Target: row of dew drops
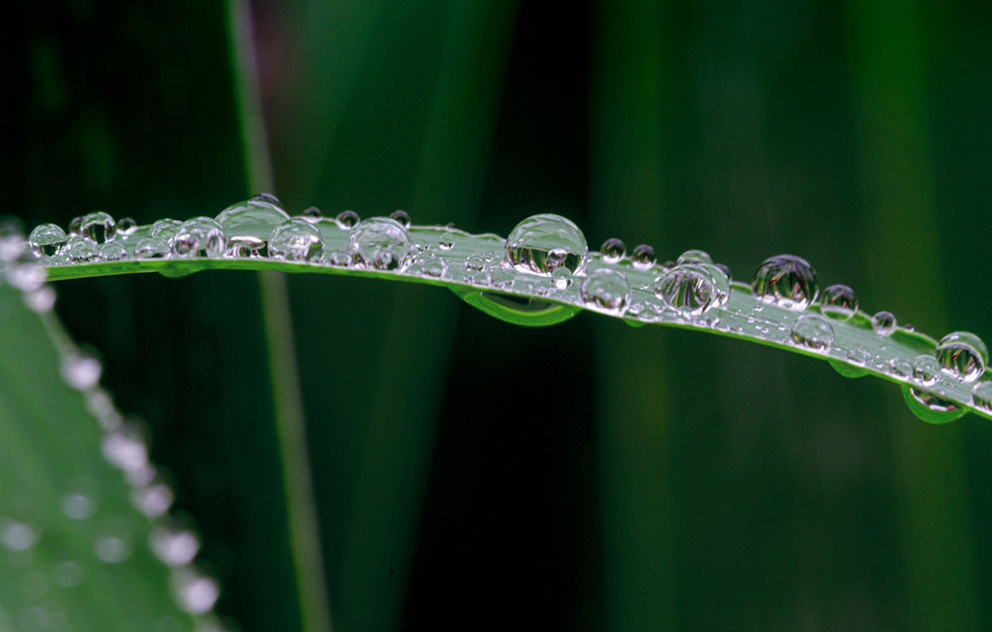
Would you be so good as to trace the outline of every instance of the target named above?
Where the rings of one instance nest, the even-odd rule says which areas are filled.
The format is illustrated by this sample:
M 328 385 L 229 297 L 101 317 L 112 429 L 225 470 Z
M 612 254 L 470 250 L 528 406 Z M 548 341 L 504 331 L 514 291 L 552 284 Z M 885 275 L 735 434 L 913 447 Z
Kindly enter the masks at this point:
M 441 256 L 452 249 L 459 236 L 447 232 L 427 246 L 411 238 L 409 214 L 398 210 L 389 217 L 360 218 L 351 210 L 327 219 L 314 207 L 292 218 L 273 195 L 262 194 L 226 208 L 214 218 L 198 217 L 183 222 L 168 218 L 155 222 L 141 239 L 125 239 L 139 228 L 128 218 L 116 221 L 102 210 L 73 219 L 67 232 L 54 223 L 37 226 L 29 236 L 30 249 L 48 265 L 140 259 L 204 257 L 269 259 L 404 273 L 469 283 L 497 290 L 530 293 L 567 302 L 577 296 L 585 307 L 647 323 L 666 312 L 720 328 L 719 318 L 701 317 L 725 307 L 730 299 L 731 271 L 701 250 L 686 251 L 677 260 L 659 264 L 652 246 L 641 244 L 628 253 L 620 239 L 606 239 L 599 252 L 590 254 L 585 235 L 571 220 L 554 214 L 534 215 L 520 222 L 506 238 L 503 253 L 466 255 L 461 277 L 456 276 L 451 256 Z M 763 261 L 752 278 L 751 292 L 760 302 L 801 313 L 788 335 L 788 343 L 816 352 L 827 353 L 835 342 L 832 321 L 850 321 L 858 311 L 858 301 L 851 287 L 837 284 L 820 291 L 813 267 L 801 257 L 780 254 Z M 894 358 L 880 368 L 906 384 L 906 400 L 914 414 L 930 422 L 947 422 L 966 412 L 926 387 L 936 387 L 941 373 L 963 383 L 973 384 L 972 405 L 992 413 L 992 381 L 979 381 L 989 360 L 986 344 L 971 332 L 954 332 L 940 339 L 933 355 L 923 354 L 912 360 Z M 857 348 L 846 350 L 847 363 L 831 362 L 843 374 L 852 378 L 865 373 L 852 365 L 869 366 L 870 354 Z M 869 319 L 877 335 L 890 336 L 899 329 L 894 314 L 882 310 Z M 631 289 L 630 269 L 650 275 L 654 282 Z M 550 282 L 527 285 L 514 271 Z M 514 309 L 513 304 L 502 301 L 499 309 Z M 759 332 L 771 333 L 757 324 Z M 573 284 L 579 278 L 577 294 Z
M 67 341 L 60 345 L 60 373 L 66 384 L 83 394 L 88 409 L 97 419 L 103 432 L 101 447 L 103 458 L 122 473 L 130 489 L 129 502 L 151 522 L 147 545 L 152 553 L 170 569 L 170 584 L 174 601 L 179 608 L 193 616 L 197 632 L 222 632 L 232 629 L 212 612 L 220 593 L 219 583 L 194 562 L 200 547 L 200 539 L 188 518 L 170 514 L 174 496 L 173 490 L 149 460 L 148 449 L 139 421 L 124 418 L 116 409 L 109 394 L 98 384 L 103 368 L 98 358 Z M 100 519 L 99 534 L 92 543 L 92 555 L 98 563 L 113 566 L 126 562 L 134 554 L 133 529 L 127 519 L 117 516 L 99 516 L 100 499 L 90 485 L 68 484 L 68 488 L 60 500 L 61 510 L 67 520 L 79 523 Z M 0 222 L 0 281 L 20 291 L 27 307 L 43 315 L 52 310 L 56 299 L 54 290 L 45 283 L 46 275 L 36 256 L 26 249 L 22 234 L 12 224 Z M 86 582 L 87 564 L 86 560 L 64 559 L 53 564 L 50 578 L 41 572 L 35 572 L 23 583 L 25 608 L 16 618 L 20 628 L 28 630 L 72 630 L 71 622 L 58 604 L 40 602 L 49 591 L 49 581 L 63 589 L 74 589 Z M 29 565 L 32 550 L 47 537 L 59 538 L 27 520 L 0 515 L 0 546 L 21 563 Z M 180 619 L 166 614 L 156 625 L 160 630 L 182 630 Z M 0 608 L 0 627 L 14 615 Z

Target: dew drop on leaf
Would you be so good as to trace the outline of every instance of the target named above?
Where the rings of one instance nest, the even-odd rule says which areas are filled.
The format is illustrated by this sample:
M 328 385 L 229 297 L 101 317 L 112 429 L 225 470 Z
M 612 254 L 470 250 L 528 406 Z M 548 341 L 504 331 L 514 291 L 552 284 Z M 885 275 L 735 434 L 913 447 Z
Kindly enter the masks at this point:
M 983 381 L 975 384 L 972 390 L 972 399 L 974 406 L 986 412 L 992 412 L 992 381 Z
M 903 390 L 904 398 L 911 412 L 923 421 L 934 424 L 943 424 L 956 420 L 965 414 L 966 410 L 951 401 L 942 398 L 932 392 L 911 387 L 904 385 Z
M 835 284 L 824 289 L 820 298 L 821 302 L 820 311 L 825 315 L 834 320 L 849 320 L 857 310 L 858 306 L 858 302 L 853 290 L 848 286 L 840 284 Z
M 816 300 L 819 292 L 815 271 L 807 261 L 797 256 L 784 254 L 768 258 L 757 268 L 752 281 L 752 294 L 758 299 L 766 303 L 789 309 L 803 310 Z
M 221 258 L 226 251 L 227 241 L 223 228 L 215 219 L 207 217 L 196 217 L 182 223 L 170 241 L 171 253 L 179 257 L 196 257 Z
M 716 266 L 703 263 L 690 263 L 678 265 L 655 279 L 653 286 L 654 293 L 665 302 L 667 306 L 683 313 L 694 315 L 702 314 L 711 309 L 725 305 L 729 299 L 729 278 Z
M 648 269 L 656 263 L 657 257 L 653 248 L 650 245 L 642 244 L 635 247 L 631 255 L 631 261 L 634 267 L 638 269 L 644 270 Z
M 361 268 L 379 270 L 394 270 L 403 271 L 410 263 L 411 245 L 409 233 L 403 225 L 393 219 L 378 217 L 374 217 L 360 222 L 350 231 L 347 242 L 347 248 L 355 265 Z
M 696 249 L 692 249 L 686 251 L 679 256 L 676 262 L 676 265 L 680 265 L 694 263 L 712 264 L 713 262 L 711 256 L 705 251 Z
M 408 228 L 411 224 L 411 220 L 410 216 L 406 211 L 402 210 L 396 210 L 389 214 L 389 218 L 395 220 L 406 228 Z
M 237 203 L 224 209 L 216 216 L 216 220 L 228 237 L 251 237 L 262 240 L 266 240 L 275 228 L 291 218 L 278 204 L 268 200 L 253 198 L 246 201 Z
M 614 263 L 620 260 L 626 253 L 626 248 L 624 242 L 617 238 L 607 238 L 600 247 L 600 252 L 604 260 L 611 263 Z
M 89 241 L 98 244 L 102 244 L 113 240 L 116 235 L 116 223 L 113 217 L 108 213 L 104 211 L 96 211 L 74 219 L 70 224 L 72 232 Z
M 937 343 L 935 352 L 936 358 L 942 370 L 947 374 L 962 382 L 970 383 L 978 379 L 984 373 L 988 360 L 988 349 L 984 342 L 977 336 L 969 332 L 960 331 L 947 334 Z
M 797 344 L 806 348 L 824 351 L 829 350 L 833 343 L 835 335 L 832 327 L 825 317 L 815 314 L 805 314 L 798 319 L 790 334 L 791 339 Z
M 926 387 L 931 386 L 938 381 L 940 373 L 940 366 L 935 357 L 928 355 L 918 355 L 913 362 L 913 379 L 916 384 Z
M 357 225 L 360 220 L 358 214 L 350 210 L 345 210 L 338 214 L 335 220 L 339 227 L 343 229 L 350 229 Z
M 882 336 L 888 336 L 895 332 L 897 328 L 897 321 L 895 317 L 891 312 L 885 311 L 880 311 L 871 317 L 872 329 L 878 334 Z
M 630 288 L 626 277 L 620 272 L 607 268 L 600 268 L 592 272 L 584 279 L 580 288 L 580 297 L 587 303 L 617 315 L 623 314 L 630 302 Z
M 582 232 L 571 220 L 555 214 L 538 214 L 530 217 L 520 222 L 510 233 L 506 240 L 503 262 L 520 272 L 545 276 L 549 276 L 559 267 L 564 267 L 575 273 L 583 273 L 588 255 L 588 245 Z
M 50 257 L 58 253 L 65 245 L 67 240 L 67 236 L 64 230 L 56 224 L 49 223 L 40 225 L 33 229 L 28 238 L 29 246 L 34 253 L 40 257 Z
M 267 253 L 270 259 L 298 262 L 317 260 L 323 254 L 323 243 L 318 230 L 312 223 L 304 219 L 297 218 L 287 220 L 273 229 L 268 237 Z

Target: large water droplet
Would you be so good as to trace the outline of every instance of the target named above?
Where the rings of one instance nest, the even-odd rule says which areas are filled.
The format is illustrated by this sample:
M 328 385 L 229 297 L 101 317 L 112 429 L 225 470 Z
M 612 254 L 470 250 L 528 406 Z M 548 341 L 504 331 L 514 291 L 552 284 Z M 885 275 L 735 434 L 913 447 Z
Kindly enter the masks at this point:
M 318 259 L 323 253 L 323 243 L 318 229 L 310 222 L 304 219 L 297 218 L 285 221 L 273 230 L 268 237 L 268 255 L 271 259 L 293 261 L 309 261 Z
M 619 315 L 623 314 L 630 302 L 630 288 L 626 277 L 620 272 L 607 268 L 600 268 L 592 272 L 584 279 L 580 288 L 580 294 L 583 300 L 611 313 Z
M 846 285 L 836 284 L 828 287 L 824 290 L 821 296 L 821 305 L 820 309 L 823 314 L 835 320 L 847 320 L 851 318 L 857 310 L 858 306 L 858 302 L 852 289 Z
M 116 235 L 116 224 L 113 218 L 110 214 L 103 211 L 96 211 L 73 219 L 70 225 L 72 232 L 91 242 L 101 244 L 113 240 Z
M 711 256 L 705 251 L 697 249 L 692 249 L 686 251 L 679 256 L 676 262 L 676 265 L 690 264 L 693 263 L 712 264 L 713 262 Z
M 817 314 L 806 314 L 799 318 L 792 330 L 791 337 L 795 343 L 808 348 L 823 351 L 829 350 L 834 340 L 834 331 L 827 319 Z
M 888 336 L 895 332 L 897 328 L 897 321 L 895 317 L 891 312 L 885 311 L 880 311 L 871 317 L 872 329 L 878 334 L 884 336 Z
M 949 400 L 944 399 L 931 392 L 910 387 L 904 385 L 903 390 L 904 398 L 911 412 L 923 421 L 934 424 L 943 424 L 956 420 L 965 414 L 966 410 Z
M 67 236 L 64 230 L 56 224 L 49 223 L 37 226 L 30 234 L 28 238 L 29 245 L 32 251 L 39 257 L 50 257 L 58 253 L 65 245 L 67 240 Z
M 600 252 L 604 260 L 611 263 L 614 263 L 620 260 L 626 253 L 626 248 L 624 242 L 617 238 L 607 238 L 600 247 Z
M 710 264 L 700 263 L 681 264 L 666 272 L 654 281 L 654 291 L 668 306 L 681 312 L 696 315 L 704 313 L 711 309 L 725 305 L 729 299 L 730 286 L 728 277 L 718 268 Z
M 245 235 L 237 235 L 229 238 L 227 249 L 225 255 L 232 258 L 258 258 L 264 256 L 263 253 L 266 247 L 267 240 Z
M 170 241 L 172 254 L 181 257 L 194 257 L 203 256 L 211 258 L 221 258 L 226 251 L 227 241 L 223 228 L 216 220 L 206 217 L 197 217 L 183 222 Z
M 755 272 L 752 282 L 752 292 L 755 297 L 766 303 L 789 309 L 802 310 L 815 301 L 818 295 L 818 287 L 815 271 L 808 262 L 797 256 L 785 254 L 774 256 L 764 261 Z
M 168 218 L 164 218 L 154 222 L 149 229 L 149 236 L 161 238 L 167 241 L 171 239 L 181 227 L 184 222 L 174 219 Z
M 134 248 L 134 256 L 139 259 L 157 259 L 166 257 L 170 251 L 169 243 L 164 237 L 146 237 L 138 241 Z
M 96 243 L 82 238 L 78 236 L 70 236 L 67 241 L 64 252 L 66 257 L 70 262 L 79 264 L 86 263 L 96 263 L 101 259 L 99 249 Z
M 369 269 L 402 271 L 408 266 L 411 249 L 410 237 L 406 228 L 394 219 L 376 217 L 362 221 L 352 229 L 348 236 L 347 249 L 357 266 Z
M 273 193 L 263 192 L 253 196 L 248 200 L 251 202 L 263 202 L 281 208 L 282 206 L 280 201 Z
M 936 346 L 935 355 L 943 371 L 954 378 L 967 383 L 974 382 L 984 373 L 988 360 L 988 349 L 984 342 L 973 333 L 960 331 L 951 333 L 940 339 Z
M 530 217 L 520 222 L 511 232 L 506 241 L 504 257 L 504 262 L 521 272 L 546 276 L 550 276 L 558 267 L 564 267 L 575 273 L 581 273 L 584 269 L 588 253 L 588 246 L 582 231 L 571 221 L 561 216 L 553 214 L 538 214 Z
M 218 214 L 216 219 L 227 235 L 232 238 L 239 237 L 250 237 L 261 240 L 267 240 L 274 229 L 291 218 L 277 203 L 261 199 L 252 199 L 229 206 Z

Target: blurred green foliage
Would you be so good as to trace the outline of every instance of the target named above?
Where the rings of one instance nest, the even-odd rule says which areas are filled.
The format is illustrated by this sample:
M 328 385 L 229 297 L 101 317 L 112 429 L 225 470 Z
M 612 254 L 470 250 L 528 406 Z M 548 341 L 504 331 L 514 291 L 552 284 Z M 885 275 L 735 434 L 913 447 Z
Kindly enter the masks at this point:
M 878 629 L 992 630 L 985 596 L 992 591 L 992 511 L 983 491 L 992 479 L 985 453 L 992 431 L 976 418 L 934 428 L 913 419 L 890 384 L 842 379 L 822 363 L 714 337 L 577 318 L 553 329 L 532 331 L 496 322 L 437 289 L 328 278 L 290 278 L 291 306 L 332 611 L 338 630 L 537 627 L 568 630 Z M 576 219 L 593 245 L 610 236 L 653 245 L 663 260 L 702 247 L 744 279 L 768 255 L 791 251 L 814 262 L 822 283 L 847 282 L 868 311 L 885 309 L 933 334 L 967 328 L 988 339 L 992 268 L 977 263 L 992 233 L 992 125 L 989 118 L 992 9 L 987 3 L 735 3 L 336 0 L 253 3 L 260 86 L 277 192 L 292 212 L 310 205 L 368 215 L 405 208 L 418 223 L 455 222 L 467 230 L 503 233 L 531 212 L 554 211 Z M 223 3 L 66 0 L 42 7 L 10 6 L 15 32 L 4 41 L 2 111 L 8 126 L 0 171 L 9 211 L 30 222 L 59 221 L 98 207 L 139 220 L 212 214 L 245 194 Z M 225 273 L 170 280 L 143 276 L 63 283 L 58 310 L 76 339 L 98 346 L 119 408 L 143 414 L 151 427 L 154 460 L 173 471 L 181 508 L 195 516 L 225 591 L 217 608 L 251 630 L 298 629 L 257 282 L 253 275 Z

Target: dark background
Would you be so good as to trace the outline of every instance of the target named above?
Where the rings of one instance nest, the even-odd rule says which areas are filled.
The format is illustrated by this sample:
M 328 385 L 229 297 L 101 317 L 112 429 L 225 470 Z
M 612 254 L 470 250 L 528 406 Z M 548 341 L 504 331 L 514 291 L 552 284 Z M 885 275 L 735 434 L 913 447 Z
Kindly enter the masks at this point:
M 442 290 L 314 275 L 288 279 L 331 607 L 337 630 L 529 629 L 564 630 L 992 630 L 992 471 L 990 426 L 971 416 L 949 426 L 927 426 L 906 411 L 897 387 L 877 380 L 845 380 L 821 362 L 732 340 L 582 315 L 553 329 L 528 330 L 492 320 Z M 481 0 L 258 0 L 252 4 L 260 85 L 278 194 L 292 213 L 315 204 L 331 215 L 349 207 L 364 217 L 406 208 L 416 223 L 454 223 L 470 231 L 506 233 L 529 213 L 558 212 L 578 221 L 594 248 L 608 236 L 652 244 L 664 260 L 690 248 L 704 248 L 744 281 L 766 256 L 790 251 L 812 261 L 824 285 L 843 281 L 856 289 L 866 312 L 887 309 L 935 337 L 959 328 L 992 337 L 988 308 L 992 269 L 985 261 L 992 228 L 992 6 L 987 2 L 704 2 Z M 213 214 L 246 194 L 224 2 L 68 0 L 30 9 L 19 0 L 4 8 L 2 212 L 22 217 L 28 226 L 100 209 L 141 222 Z M 257 277 L 218 271 L 175 280 L 145 275 L 63 283 L 58 310 L 76 339 L 100 349 L 118 406 L 148 421 L 155 461 L 172 471 L 180 510 L 192 514 L 205 541 L 201 557 L 224 585 L 218 609 L 248 630 L 298 630 Z

